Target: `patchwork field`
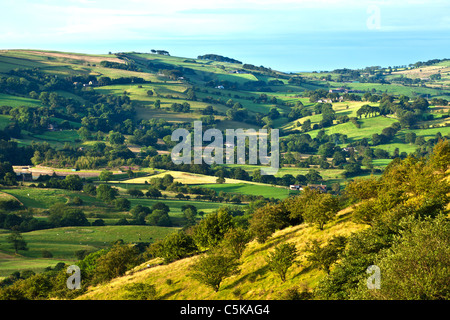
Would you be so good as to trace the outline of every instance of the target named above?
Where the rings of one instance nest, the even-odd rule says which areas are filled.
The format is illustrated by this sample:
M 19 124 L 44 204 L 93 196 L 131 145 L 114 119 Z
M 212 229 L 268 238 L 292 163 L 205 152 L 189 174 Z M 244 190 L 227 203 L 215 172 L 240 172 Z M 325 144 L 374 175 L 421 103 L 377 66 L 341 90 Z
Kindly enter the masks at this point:
M 176 231 L 177 228 L 158 227 L 148 226 L 104 226 L 102 227 L 68 227 L 34 231 L 23 234 L 24 239 L 27 243 L 29 250 L 20 252 L 20 255 L 15 255 L 11 246 L 6 240 L 8 233 L 0 233 L 0 247 L 2 251 L 0 254 L 0 276 L 6 276 L 17 270 L 21 270 L 30 269 L 34 271 L 43 271 L 44 267 L 53 266 L 59 262 L 63 262 L 68 263 L 76 261 L 75 251 L 82 250 L 94 251 L 99 249 L 108 247 L 111 243 L 121 239 L 127 242 L 153 242 L 164 237 L 168 234 Z M 42 258 L 42 250 L 48 250 L 53 256 L 53 258 Z
M 229 193 L 246 194 L 250 195 L 261 196 L 268 198 L 284 199 L 289 196 L 289 190 L 286 188 L 269 186 L 267 185 L 258 185 L 243 183 L 229 183 L 225 184 L 210 184 L 200 185 L 203 187 L 215 190 L 218 193 L 222 191 Z

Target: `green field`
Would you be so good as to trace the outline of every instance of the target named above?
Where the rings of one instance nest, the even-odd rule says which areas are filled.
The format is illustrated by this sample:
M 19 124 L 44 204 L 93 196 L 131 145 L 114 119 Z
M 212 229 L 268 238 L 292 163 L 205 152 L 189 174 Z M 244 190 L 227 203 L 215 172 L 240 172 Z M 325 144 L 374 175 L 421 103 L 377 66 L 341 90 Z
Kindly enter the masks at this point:
M 383 129 L 398 121 L 398 120 L 392 118 L 382 117 L 372 117 L 370 118 L 363 118 L 358 120 L 362 127 L 358 128 L 351 122 L 348 122 L 332 126 L 324 129 L 324 130 L 327 135 L 331 135 L 335 133 L 338 133 L 347 135 L 349 143 L 360 140 L 364 138 L 371 138 L 372 135 L 376 133 L 380 134 Z M 313 130 L 308 132 L 308 133 L 312 138 L 316 137 L 319 130 Z
M 33 99 L 29 98 L 15 96 L 7 94 L 1 93 L 0 94 L 0 106 L 4 106 L 19 107 L 23 106 L 38 107 L 42 106 L 41 102 L 38 100 Z
M 221 191 L 228 193 L 246 194 L 249 195 L 262 196 L 268 198 L 284 199 L 289 196 L 289 191 L 285 188 L 251 184 L 240 183 L 238 184 L 209 184 L 201 185 L 202 187 L 212 189 L 218 193 Z
M 199 211 L 203 211 L 204 213 L 208 213 L 212 212 L 225 205 L 224 203 L 212 202 L 207 201 L 185 200 L 178 200 L 170 199 L 172 200 L 164 199 L 146 199 L 142 198 L 138 199 L 134 199 L 130 198 L 131 206 L 133 207 L 139 205 L 151 207 L 153 205 L 158 202 L 162 202 L 167 205 L 170 209 L 169 215 L 171 218 L 180 219 L 182 218 L 182 211 L 181 207 L 188 204 L 196 207 Z M 176 222 L 180 220 L 174 221 Z
M 0 191 L 11 195 L 15 197 L 22 203 L 27 207 L 33 208 L 46 209 L 50 207 L 54 204 L 60 202 L 65 203 L 77 196 L 83 200 L 84 205 L 89 206 L 97 206 L 101 207 L 105 205 L 96 199 L 96 198 L 82 193 L 82 192 L 71 191 L 60 189 L 34 188 L 18 188 L 16 189 L 5 189 Z
M 20 251 L 20 255 L 15 255 L 11 246 L 6 240 L 8 233 L 0 233 L 0 276 L 6 276 L 15 271 L 29 269 L 36 271 L 42 271 L 45 267 L 54 265 L 58 262 L 72 262 L 76 260 L 74 253 L 78 250 L 82 250 L 95 251 L 109 246 L 114 241 L 121 239 L 128 243 L 133 242 L 153 242 L 164 237 L 178 229 L 172 228 L 148 226 L 113 226 L 93 227 L 89 227 L 68 227 L 34 231 L 21 234 L 27 243 L 28 251 Z M 52 254 L 54 258 L 42 259 L 42 250 L 49 250 Z

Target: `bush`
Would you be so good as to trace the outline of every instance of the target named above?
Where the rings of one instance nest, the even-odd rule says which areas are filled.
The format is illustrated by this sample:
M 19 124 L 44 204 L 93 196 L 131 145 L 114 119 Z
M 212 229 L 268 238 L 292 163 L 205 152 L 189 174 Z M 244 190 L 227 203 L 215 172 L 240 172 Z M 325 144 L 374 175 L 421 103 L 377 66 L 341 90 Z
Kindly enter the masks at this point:
M 134 246 L 130 246 L 125 244 L 115 244 L 106 254 L 99 257 L 97 263 L 94 274 L 94 282 L 104 282 L 123 275 L 129 269 L 135 266 L 140 262 L 139 257 L 139 252 Z
M 92 226 L 105 226 L 105 223 L 103 219 L 99 219 L 95 220 L 92 224 Z
M 131 206 L 131 202 L 128 199 L 124 198 L 118 198 L 113 201 L 116 209 L 122 211 L 129 210 Z
M 45 258 L 52 258 L 53 256 L 53 255 L 50 251 L 46 250 L 42 250 L 42 257 Z
M 147 253 L 154 257 L 161 257 L 166 264 L 174 261 L 188 256 L 198 250 L 197 246 L 196 246 L 192 237 L 183 232 L 177 232 L 169 235 L 165 238 L 153 244 L 148 248 Z
M 20 209 L 21 205 L 21 204 L 18 200 L 14 199 L 8 199 L 6 200 L 1 200 L 0 203 L 0 209 L 5 210 L 15 210 Z
M 83 204 L 83 200 L 79 197 L 77 196 L 73 198 L 70 202 L 71 205 L 80 206 Z
M 126 294 L 124 295 L 125 299 L 130 300 L 157 300 L 157 295 L 156 290 L 154 285 L 152 285 L 144 283 L 135 283 L 133 284 L 128 284 L 125 286 Z

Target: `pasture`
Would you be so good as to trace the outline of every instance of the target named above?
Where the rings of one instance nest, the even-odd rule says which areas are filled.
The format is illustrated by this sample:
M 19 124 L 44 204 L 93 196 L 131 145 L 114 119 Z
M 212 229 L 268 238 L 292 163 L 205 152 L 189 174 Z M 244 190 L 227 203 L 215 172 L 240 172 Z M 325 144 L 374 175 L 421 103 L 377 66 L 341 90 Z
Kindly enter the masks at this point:
M 70 263 L 76 261 L 75 252 L 79 250 L 86 250 L 90 252 L 109 247 L 114 242 L 121 239 L 127 243 L 144 242 L 154 242 L 177 230 L 177 228 L 126 225 L 128 226 L 76 227 L 68 227 L 43 230 L 38 230 L 22 234 L 29 250 L 25 251 L 21 251 L 16 255 L 7 240 L 8 232 L 0 232 L 0 276 L 6 276 L 15 271 L 30 269 L 36 272 L 43 271 L 44 267 L 53 266 L 59 262 Z M 48 250 L 53 256 L 53 258 L 42 258 L 42 250 Z
M 262 196 L 268 198 L 285 199 L 289 194 L 289 190 L 286 188 L 267 185 L 258 185 L 243 183 L 229 183 L 227 184 L 206 184 L 200 186 L 206 188 L 215 190 L 217 193 L 221 192 L 241 194 L 251 195 L 258 196 Z

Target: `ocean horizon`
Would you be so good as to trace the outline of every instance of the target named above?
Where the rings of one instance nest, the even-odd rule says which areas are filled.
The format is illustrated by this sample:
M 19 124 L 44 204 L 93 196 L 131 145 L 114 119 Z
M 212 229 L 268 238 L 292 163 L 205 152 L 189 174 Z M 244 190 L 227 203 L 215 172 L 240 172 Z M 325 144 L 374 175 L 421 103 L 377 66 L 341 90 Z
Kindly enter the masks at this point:
M 399 32 L 369 31 L 360 32 L 327 32 L 268 35 L 264 37 L 241 37 L 237 36 L 219 40 L 208 38 L 148 39 L 118 39 L 114 41 L 91 41 L 87 40 L 67 43 L 63 41 L 55 41 L 51 43 L 29 43 L 26 47 L 6 48 L 2 49 L 39 49 L 98 54 L 105 54 L 109 52 L 149 52 L 153 49 L 167 50 L 171 55 L 192 58 L 205 54 L 217 54 L 236 59 L 242 62 L 266 67 L 285 72 L 293 72 L 329 71 L 341 68 L 358 69 L 371 66 L 392 67 L 412 64 L 419 61 L 450 58 L 450 33 L 441 31 Z

